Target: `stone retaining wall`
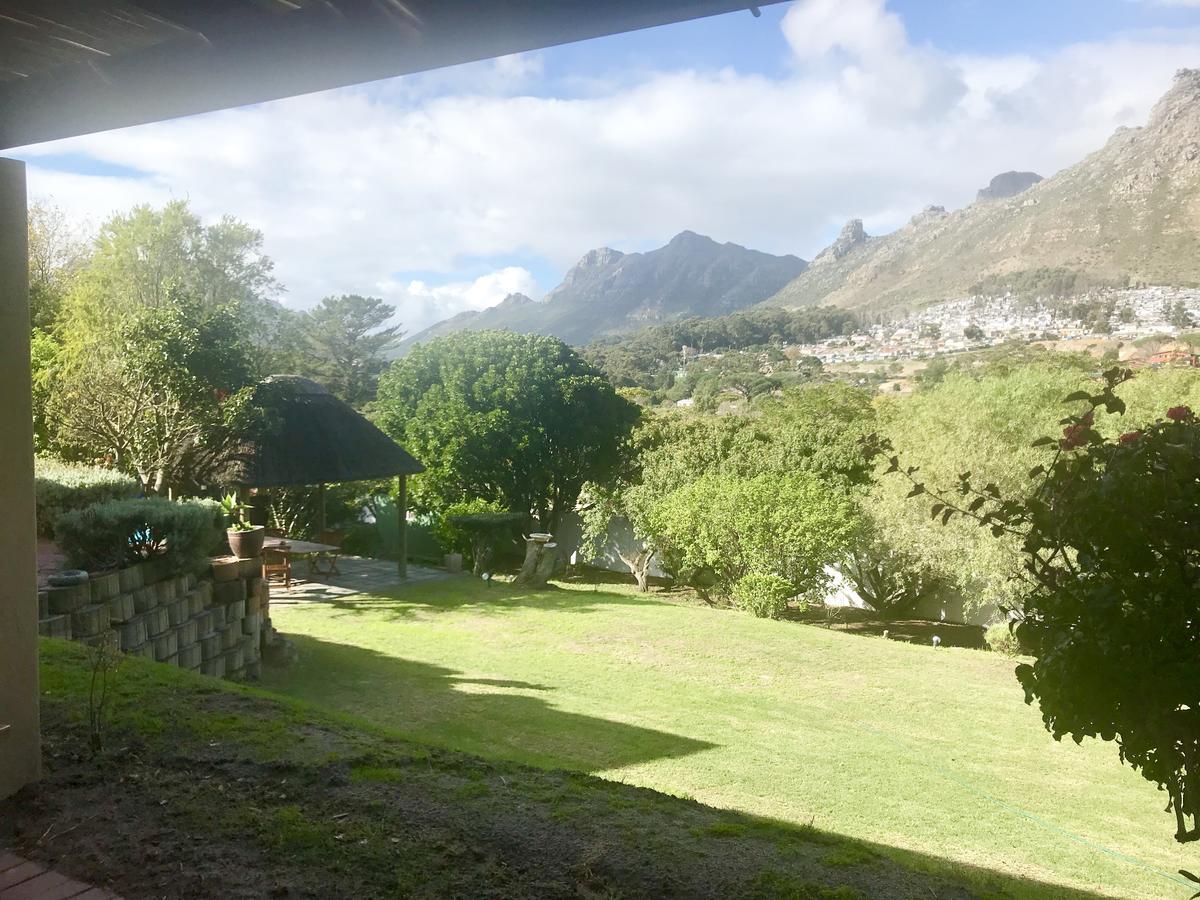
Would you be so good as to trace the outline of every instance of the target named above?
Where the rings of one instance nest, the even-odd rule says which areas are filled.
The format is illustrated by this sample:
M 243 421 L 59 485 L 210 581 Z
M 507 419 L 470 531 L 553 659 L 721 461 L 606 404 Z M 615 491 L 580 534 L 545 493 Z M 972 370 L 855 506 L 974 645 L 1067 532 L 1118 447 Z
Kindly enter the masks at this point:
M 111 633 L 122 651 L 217 677 L 257 678 L 260 673 L 264 633 L 269 633 L 268 605 L 269 589 L 261 570 L 261 559 L 240 560 L 227 558 L 214 560 L 210 570 L 201 577 L 164 571 L 163 565 L 154 560 L 112 572 L 94 575 L 85 583 L 64 587 L 52 587 L 39 592 L 39 628 L 41 635 L 93 642 Z

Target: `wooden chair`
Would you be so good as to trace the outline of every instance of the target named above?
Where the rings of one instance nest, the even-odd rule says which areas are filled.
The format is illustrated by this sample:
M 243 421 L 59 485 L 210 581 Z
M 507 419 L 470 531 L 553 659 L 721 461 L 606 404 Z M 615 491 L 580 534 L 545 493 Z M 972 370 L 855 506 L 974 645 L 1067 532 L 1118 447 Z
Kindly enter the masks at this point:
M 289 546 L 286 542 L 271 547 L 263 549 L 263 578 L 269 581 L 272 576 L 283 575 L 285 589 L 290 589 L 291 579 L 291 558 L 288 552 Z

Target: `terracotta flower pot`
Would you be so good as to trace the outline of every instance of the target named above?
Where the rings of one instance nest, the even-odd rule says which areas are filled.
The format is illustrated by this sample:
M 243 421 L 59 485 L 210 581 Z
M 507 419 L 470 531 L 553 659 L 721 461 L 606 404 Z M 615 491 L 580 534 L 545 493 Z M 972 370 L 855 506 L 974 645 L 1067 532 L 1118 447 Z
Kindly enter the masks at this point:
M 227 537 L 230 548 L 233 554 L 240 559 L 253 559 L 261 556 L 265 535 L 265 526 L 255 526 L 247 531 L 227 530 Z

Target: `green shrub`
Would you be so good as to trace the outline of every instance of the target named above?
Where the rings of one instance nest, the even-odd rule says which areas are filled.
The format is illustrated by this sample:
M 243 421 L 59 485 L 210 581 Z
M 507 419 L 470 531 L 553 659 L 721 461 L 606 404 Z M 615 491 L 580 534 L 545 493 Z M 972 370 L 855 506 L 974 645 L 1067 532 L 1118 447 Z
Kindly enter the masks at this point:
M 504 516 L 508 512 L 501 503 L 477 498 L 470 501 L 455 503 L 448 506 L 440 517 L 434 519 L 433 531 L 440 544 L 452 552 L 458 552 L 469 556 L 474 536 L 473 529 L 463 528 L 463 520 L 468 517 L 485 516 Z
M 94 466 L 67 463 L 38 457 L 35 461 L 35 482 L 37 513 L 37 533 L 45 537 L 54 537 L 54 523 L 66 512 L 80 509 L 102 502 L 136 497 L 141 492 L 137 480 L 113 470 Z
M 776 575 L 764 574 L 750 574 L 741 578 L 734 586 L 732 592 L 733 601 L 738 607 L 747 611 L 760 618 L 779 618 L 786 609 L 789 599 L 795 592 L 786 580 Z
M 721 598 L 731 598 L 734 585 L 747 575 L 773 573 L 788 583 L 790 595 L 821 596 L 829 581 L 828 568 L 840 560 L 857 537 L 861 522 L 857 508 L 848 493 L 806 471 L 783 475 L 765 474 L 747 478 L 708 473 L 655 501 L 646 514 L 646 530 L 661 554 L 664 569 L 703 592 L 710 589 Z
M 987 646 L 990 650 L 1009 656 L 1017 656 L 1021 652 L 1019 640 L 1006 621 L 989 625 L 985 632 L 984 639 Z
M 209 498 L 186 498 L 179 501 L 184 505 L 207 512 L 211 519 L 212 525 L 207 547 L 202 554 L 205 558 L 224 555 L 230 552 L 226 537 L 226 518 L 220 501 Z M 204 529 L 204 533 L 209 533 L 209 529 Z
M 220 544 L 223 533 L 220 505 L 210 501 L 189 501 L 177 502 L 160 498 L 140 498 L 109 501 L 64 513 L 55 523 L 55 533 L 70 565 L 91 571 L 114 568 L 151 558 L 160 558 L 169 569 L 177 571 L 197 571 Z
M 475 574 L 481 574 L 492 563 L 497 551 L 511 536 L 514 526 L 523 518 L 520 514 L 509 512 L 499 503 L 479 499 L 450 505 L 434 526 L 434 533 L 442 545 L 463 554 Z

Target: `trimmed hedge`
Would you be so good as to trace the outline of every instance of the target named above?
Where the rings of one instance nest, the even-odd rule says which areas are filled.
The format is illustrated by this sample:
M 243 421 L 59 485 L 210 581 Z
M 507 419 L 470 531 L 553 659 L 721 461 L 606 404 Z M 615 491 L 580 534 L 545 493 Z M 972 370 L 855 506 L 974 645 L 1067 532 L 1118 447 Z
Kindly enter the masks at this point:
M 107 501 L 134 498 L 140 493 L 140 486 L 136 480 L 113 470 L 93 466 L 66 463 L 38 457 L 35 461 L 35 482 L 38 535 L 49 538 L 54 537 L 54 524 L 64 513 Z
M 219 504 L 213 501 L 193 500 L 178 502 L 160 498 L 141 498 L 105 502 L 63 514 L 54 524 L 57 539 L 71 566 L 91 571 L 110 569 L 152 558 L 159 558 L 174 571 L 200 571 L 219 544 L 223 535 L 223 517 Z

